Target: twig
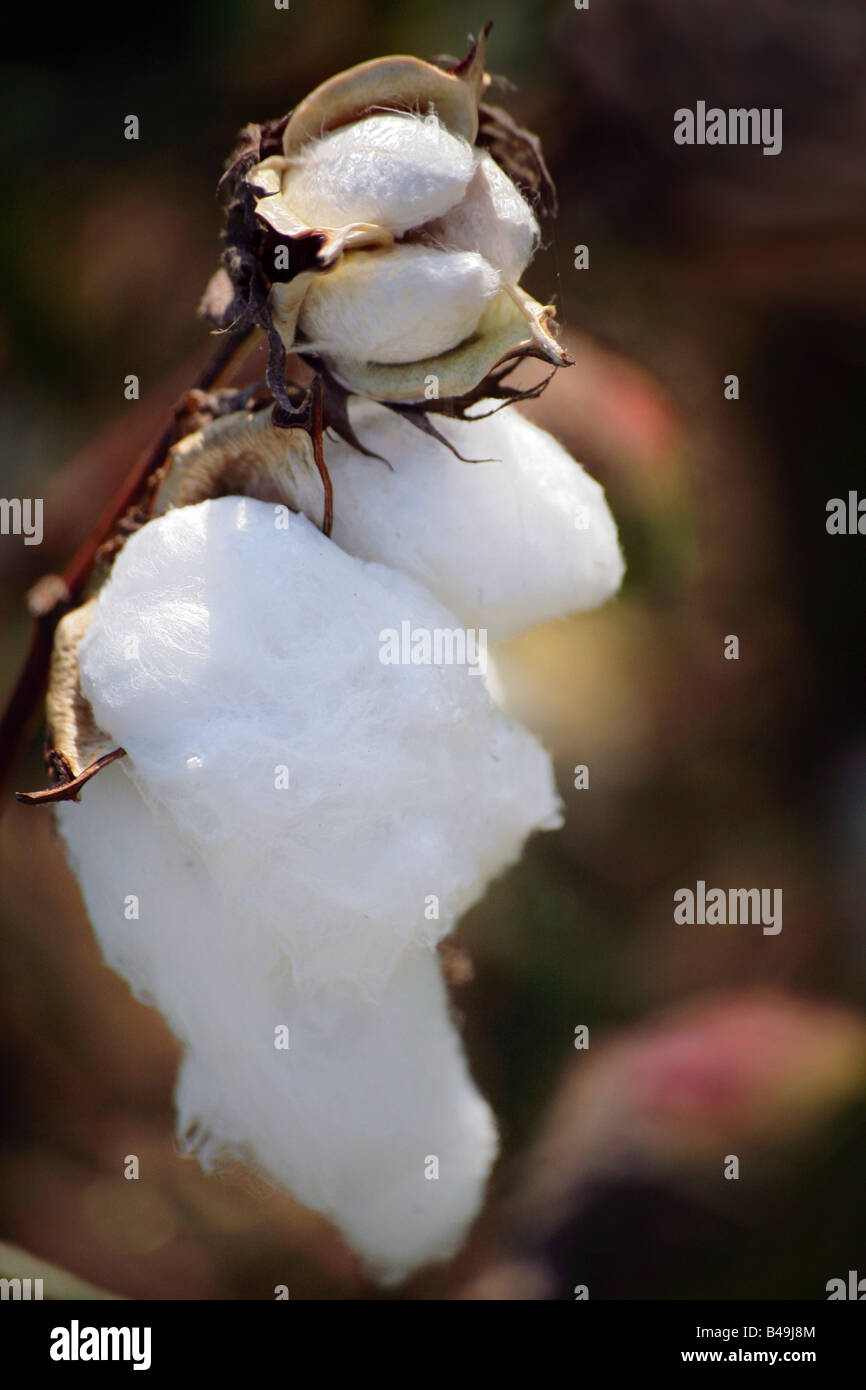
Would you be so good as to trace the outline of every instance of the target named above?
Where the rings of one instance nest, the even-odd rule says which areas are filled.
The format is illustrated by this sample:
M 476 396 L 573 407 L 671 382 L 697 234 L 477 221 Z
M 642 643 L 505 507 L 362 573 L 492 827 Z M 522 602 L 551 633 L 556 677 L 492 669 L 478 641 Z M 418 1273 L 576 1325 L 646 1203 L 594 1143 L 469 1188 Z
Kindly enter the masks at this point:
M 92 571 L 100 547 L 112 537 L 120 520 L 140 496 L 150 477 L 164 461 L 175 439 L 174 417 L 159 438 L 138 460 L 84 542 L 59 576 L 45 576 L 31 592 L 30 609 L 36 619 L 26 657 L 0 722 L 0 815 L 6 804 L 4 791 L 20 745 L 40 702 L 46 686 L 55 629 L 64 612 L 75 606 Z M 254 331 L 251 326 L 224 335 L 219 347 L 193 384 L 193 389 L 208 390 L 219 384 Z M 49 592 L 54 600 L 49 603 L 42 601 Z

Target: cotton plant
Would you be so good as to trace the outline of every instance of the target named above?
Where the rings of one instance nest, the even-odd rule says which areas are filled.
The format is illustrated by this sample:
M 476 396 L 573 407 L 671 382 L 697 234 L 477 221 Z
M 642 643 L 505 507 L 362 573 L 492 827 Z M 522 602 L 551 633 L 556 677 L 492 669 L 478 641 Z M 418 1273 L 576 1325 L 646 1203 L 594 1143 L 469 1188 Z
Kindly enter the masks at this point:
M 550 308 L 534 302 L 519 281 L 540 240 L 536 213 L 550 184 L 534 139 L 485 102 L 484 35 L 464 61 L 446 68 L 399 56 L 365 64 L 324 83 L 283 120 L 248 128 L 225 177 L 226 249 L 203 310 L 234 343 L 269 342 L 267 388 L 199 391 L 115 534 L 99 584 L 57 624 L 47 708 L 53 791 L 30 796 L 55 801 L 60 830 L 106 960 L 164 1017 L 184 1050 L 175 1094 L 180 1143 L 208 1169 L 239 1158 L 334 1223 L 376 1280 L 392 1284 L 459 1249 L 480 1209 L 497 1148 L 496 1120 L 473 1082 L 449 1005 L 438 947 L 534 833 L 562 823 L 550 758 L 533 735 L 504 716 L 487 685 L 488 645 L 610 598 L 624 573 L 615 526 L 601 489 L 553 438 L 516 413 L 507 374 L 526 356 L 564 366 Z M 286 375 L 289 352 L 309 367 L 313 384 L 300 387 Z

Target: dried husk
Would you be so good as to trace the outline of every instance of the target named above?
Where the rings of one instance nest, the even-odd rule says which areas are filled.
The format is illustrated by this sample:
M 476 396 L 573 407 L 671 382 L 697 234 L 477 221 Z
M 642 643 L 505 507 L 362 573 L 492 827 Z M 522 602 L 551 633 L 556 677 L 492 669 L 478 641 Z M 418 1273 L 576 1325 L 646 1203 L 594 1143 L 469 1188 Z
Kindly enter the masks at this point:
M 46 762 L 53 781 L 61 785 L 77 777 L 89 766 L 114 748 L 114 743 L 96 724 L 90 704 L 81 692 L 78 657 L 79 645 L 87 630 L 95 608 L 95 597 L 65 615 L 59 622 L 55 636 L 46 704 L 47 731 L 46 738 Z

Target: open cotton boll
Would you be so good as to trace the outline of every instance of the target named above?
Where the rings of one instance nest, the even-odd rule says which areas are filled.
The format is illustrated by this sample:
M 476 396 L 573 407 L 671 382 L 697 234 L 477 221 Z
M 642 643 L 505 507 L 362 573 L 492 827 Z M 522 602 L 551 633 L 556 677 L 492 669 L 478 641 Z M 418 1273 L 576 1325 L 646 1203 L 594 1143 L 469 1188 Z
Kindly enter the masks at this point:
M 316 350 L 339 359 L 362 362 L 407 363 L 438 355 L 459 344 L 475 330 L 488 301 L 500 287 L 499 275 L 477 252 L 449 252 L 415 244 L 396 246 L 386 251 L 354 251 L 343 257 L 334 268 L 313 279 L 301 305 L 298 326 Z
M 437 427 L 465 458 L 491 461 L 463 463 L 441 444 L 385 408 L 370 402 L 354 401 L 349 414 L 361 442 L 391 464 L 364 457 L 340 439 L 325 439 L 325 457 L 335 492 L 333 539 L 350 553 L 399 568 L 416 577 L 468 626 L 487 628 L 491 642 L 504 639 L 538 623 L 601 605 L 618 590 L 624 571 L 615 523 L 601 488 L 552 436 L 509 408 L 470 423 L 437 416 Z
M 129 980 L 138 996 L 157 1005 L 186 1049 L 177 1098 L 180 1132 L 210 1165 L 225 1151 L 250 1159 L 309 1206 L 331 1217 L 378 1277 L 393 1282 L 417 1266 L 452 1253 L 478 1210 L 497 1142 L 489 1109 L 473 1087 L 449 1013 L 433 943 L 517 851 L 529 830 L 559 818 L 549 761 L 535 740 L 506 722 L 467 667 L 386 666 L 379 659 L 382 628 L 455 626 L 454 617 L 408 577 L 346 555 L 302 517 L 250 499 L 227 497 L 171 512 L 130 537 L 100 595 L 79 651 L 82 686 L 100 726 L 127 749 L 127 758 L 98 775 L 81 802 L 58 806 L 60 827 L 106 959 Z M 288 1028 L 288 1050 L 275 1047 L 275 1029 Z M 431 1155 L 440 1164 L 437 1182 L 424 1174 Z M 432 894 L 438 899 L 439 920 L 426 918 Z
M 403 949 L 413 941 L 433 945 L 483 892 L 489 879 L 514 860 L 532 829 L 559 823 L 550 760 L 533 737 L 501 716 L 470 665 L 384 664 L 391 645 L 381 634 L 454 632 L 459 621 L 409 576 L 346 555 L 303 517 L 252 499 L 228 497 L 170 511 L 132 536 L 118 557 L 79 649 L 81 686 L 100 728 L 128 752 L 124 763 L 150 804 L 166 807 L 178 837 L 201 862 L 237 919 L 237 931 L 289 961 L 297 988 L 323 986 L 372 995 L 383 987 Z M 127 872 L 134 879 L 140 847 L 130 839 Z
M 477 167 L 464 198 L 443 216 L 431 222 L 422 229 L 426 239 L 448 249 L 476 250 L 499 271 L 508 283 L 516 284 L 535 252 L 540 235 L 538 225 L 531 208 L 518 189 L 487 152 L 476 153 Z
M 448 132 L 435 117 L 421 118 L 399 114 L 374 115 L 344 127 L 306 146 L 283 182 L 282 194 L 287 206 L 310 226 L 340 227 L 352 223 L 370 223 L 387 228 L 398 235 L 444 213 L 461 199 L 474 172 L 473 151 L 465 140 Z
M 373 1000 L 331 994 L 327 1001 L 295 984 L 290 961 L 244 904 L 219 892 L 207 865 L 165 807 L 146 798 L 122 763 L 93 780 L 82 803 L 58 807 L 61 829 L 106 960 L 129 980 L 139 998 L 158 1006 L 185 1049 L 176 1095 L 179 1136 L 207 1168 L 231 1155 L 253 1163 L 305 1204 L 331 1218 L 378 1279 L 394 1282 L 419 1265 L 451 1255 L 477 1213 L 497 1146 L 490 1110 L 472 1084 L 450 1014 L 435 952 L 411 949 L 400 957 L 384 991 Z M 425 1177 L 425 1161 L 432 1154 L 439 1160 L 438 1181 Z M 275 1047 L 276 1029 L 287 1029 L 288 1048 Z M 137 895 L 138 916 L 124 911 L 130 894 Z M 354 930 L 360 934 L 368 926 L 359 915 Z

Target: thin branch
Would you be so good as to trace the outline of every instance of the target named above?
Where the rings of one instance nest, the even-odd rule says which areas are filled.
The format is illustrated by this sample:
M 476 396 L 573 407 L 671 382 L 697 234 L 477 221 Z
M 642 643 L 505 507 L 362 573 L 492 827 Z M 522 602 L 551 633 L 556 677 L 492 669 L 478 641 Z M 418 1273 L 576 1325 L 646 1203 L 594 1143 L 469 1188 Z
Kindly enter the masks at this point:
M 20 746 L 45 692 L 55 629 L 60 618 L 77 603 L 94 567 L 98 551 L 114 534 L 121 519 L 140 497 L 152 475 L 164 462 L 175 439 L 175 423 L 173 419 L 152 446 L 142 454 L 84 542 L 74 554 L 60 576 L 44 576 L 31 592 L 30 608 L 36 618 L 26 657 L 0 722 L 0 815 L 7 799 L 3 794 Z M 251 326 L 223 335 L 218 348 L 193 384 L 193 389 L 210 390 L 224 378 L 254 331 Z M 54 600 L 49 604 L 41 601 L 49 592 Z

